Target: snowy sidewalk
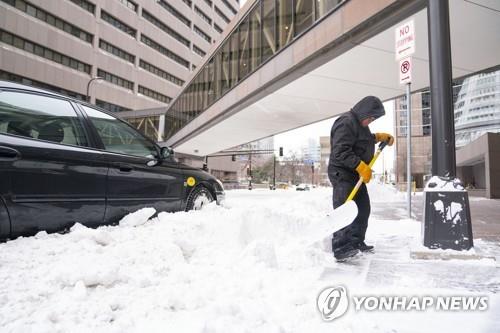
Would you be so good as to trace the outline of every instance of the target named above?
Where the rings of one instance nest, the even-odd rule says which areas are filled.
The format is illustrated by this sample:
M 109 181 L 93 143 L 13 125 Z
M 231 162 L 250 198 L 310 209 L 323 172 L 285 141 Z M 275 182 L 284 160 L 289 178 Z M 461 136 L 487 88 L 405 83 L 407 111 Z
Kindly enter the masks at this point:
M 376 253 L 362 256 L 348 263 L 337 263 L 321 242 L 309 245 L 307 237 L 330 220 L 325 216 L 331 211 L 331 189 L 318 189 L 308 192 L 256 190 L 227 191 L 227 207 L 208 206 L 203 212 L 160 213 L 157 218 L 149 219 L 151 212 L 146 210 L 128 218 L 127 222 L 115 227 L 102 227 L 96 230 L 77 225 L 66 235 L 41 233 L 34 237 L 17 239 L 0 245 L 0 331 L 5 332 L 317 332 L 419 332 L 427 331 L 466 332 L 500 332 L 500 277 L 499 260 L 413 260 L 409 255 L 411 249 L 419 244 L 421 223 L 406 219 L 404 210 L 393 210 L 404 202 L 404 195 L 375 184 L 370 187 L 373 211 L 366 242 L 376 245 Z M 332 322 L 323 322 L 316 306 L 317 294 L 327 286 L 344 285 L 352 295 L 485 295 L 489 297 L 489 310 L 481 312 L 442 312 L 429 310 L 425 312 L 355 312 L 351 307 L 346 315 Z M 488 255 L 499 257 L 500 244 L 476 239 L 475 245 Z

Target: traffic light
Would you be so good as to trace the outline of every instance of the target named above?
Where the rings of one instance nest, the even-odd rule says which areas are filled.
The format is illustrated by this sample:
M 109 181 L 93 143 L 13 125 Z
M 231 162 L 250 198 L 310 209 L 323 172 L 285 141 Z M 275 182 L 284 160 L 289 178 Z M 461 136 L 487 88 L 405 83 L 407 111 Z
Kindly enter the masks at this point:
M 283 147 L 279 147 L 279 156 L 282 157 L 283 155 Z

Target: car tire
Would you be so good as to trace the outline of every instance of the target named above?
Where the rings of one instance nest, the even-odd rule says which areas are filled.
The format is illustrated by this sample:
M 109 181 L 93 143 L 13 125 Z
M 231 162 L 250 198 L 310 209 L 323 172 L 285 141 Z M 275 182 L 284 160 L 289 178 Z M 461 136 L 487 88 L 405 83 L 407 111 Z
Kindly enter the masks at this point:
M 196 210 L 200 210 L 204 208 L 207 204 L 214 201 L 214 197 L 210 191 L 204 186 L 200 185 L 193 190 L 190 194 L 188 198 L 186 207 L 185 211 Z

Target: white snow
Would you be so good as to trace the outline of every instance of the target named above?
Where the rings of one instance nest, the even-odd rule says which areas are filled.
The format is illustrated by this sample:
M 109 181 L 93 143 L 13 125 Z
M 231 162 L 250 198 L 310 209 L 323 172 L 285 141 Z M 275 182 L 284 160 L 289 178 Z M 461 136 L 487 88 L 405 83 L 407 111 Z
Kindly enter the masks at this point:
M 406 213 L 395 208 L 399 204 L 404 208 L 404 195 L 392 189 L 371 183 L 372 213 L 366 242 L 376 246 L 375 254 L 365 255 L 349 263 L 336 263 L 328 249 L 328 241 L 309 244 L 310 237 L 327 223 L 332 223 L 326 215 L 331 213 L 331 189 L 313 189 L 308 192 L 256 190 L 228 191 L 224 208 L 211 203 L 202 211 L 171 213 L 160 212 L 154 219 L 155 209 L 146 208 L 128 216 L 117 226 L 92 229 L 76 224 L 68 234 L 49 234 L 42 232 L 33 237 L 21 238 L 0 244 L 0 331 L 5 332 L 331 332 L 417 332 L 427 331 L 460 332 L 500 332 L 498 319 L 500 279 L 495 261 L 418 261 L 410 259 L 409 250 L 420 239 L 420 222 L 404 219 Z M 398 295 L 477 294 L 489 296 L 491 310 L 479 313 L 449 312 L 385 312 L 355 313 L 352 305 L 346 315 L 331 322 L 323 322 L 316 306 L 316 297 L 325 287 L 345 285 L 349 293 L 371 295 L 377 294 Z M 500 250 L 495 244 L 476 240 L 477 245 L 497 256 Z M 397 219 L 387 220 L 377 210 L 393 209 L 399 215 Z
M 460 180 L 457 178 L 449 180 L 437 176 L 433 176 L 428 181 L 424 190 L 426 192 L 461 192 L 465 190 Z

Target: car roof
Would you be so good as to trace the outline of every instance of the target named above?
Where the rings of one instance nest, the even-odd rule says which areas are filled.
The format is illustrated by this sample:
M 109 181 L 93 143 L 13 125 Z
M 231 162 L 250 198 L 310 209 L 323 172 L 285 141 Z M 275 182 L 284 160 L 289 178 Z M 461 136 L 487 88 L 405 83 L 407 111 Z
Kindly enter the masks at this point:
M 82 105 L 96 109 L 102 112 L 112 116 L 116 118 L 121 118 L 117 115 L 112 113 L 107 110 L 103 109 L 100 107 L 72 97 L 54 92 L 53 91 L 26 85 L 9 81 L 0 80 L 0 89 L 5 88 L 22 90 L 32 92 L 42 93 L 46 95 L 72 101 L 72 102 L 81 104 Z
M 38 92 L 55 96 L 67 99 L 74 99 L 70 97 L 65 95 L 59 94 L 49 90 L 38 88 L 35 87 L 22 84 L 13 82 L 0 80 L 0 88 L 6 88 L 17 89 L 28 90 L 34 92 Z

